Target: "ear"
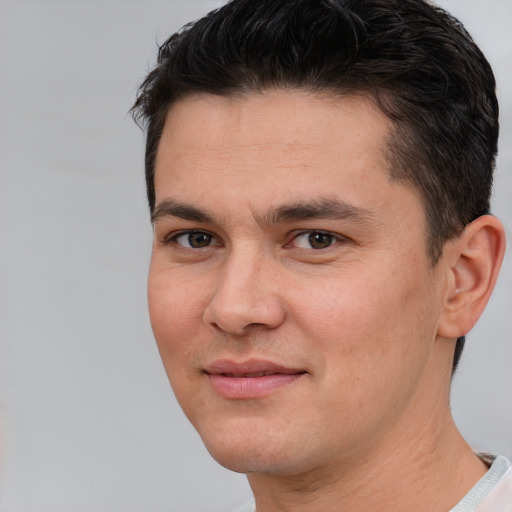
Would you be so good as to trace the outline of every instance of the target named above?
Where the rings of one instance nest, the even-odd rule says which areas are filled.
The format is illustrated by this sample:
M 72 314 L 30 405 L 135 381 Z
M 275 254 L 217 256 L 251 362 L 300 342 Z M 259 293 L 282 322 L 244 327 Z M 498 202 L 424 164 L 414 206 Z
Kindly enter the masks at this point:
M 446 243 L 443 257 L 449 273 L 448 286 L 442 315 L 438 328 L 438 335 L 447 338 L 459 338 L 471 330 L 483 311 L 494 288 L 504 255 L 506 243 L 504 228 L 498 219 L 489 215 L 485 215 L 478 218 L 467 226 L 460 237 Z

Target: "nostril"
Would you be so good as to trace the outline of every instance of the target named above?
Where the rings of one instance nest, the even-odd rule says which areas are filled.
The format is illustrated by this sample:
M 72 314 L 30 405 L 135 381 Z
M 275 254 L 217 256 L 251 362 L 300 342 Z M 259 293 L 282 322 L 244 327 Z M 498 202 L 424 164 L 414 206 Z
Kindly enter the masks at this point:
M 218 296 L 213 299 L 205 310 L 203 317 L 205 322 L 215 329 L 231 334 L 240 336 L 256 329 L 271 329 L 279 327 L 282 323 L 286 315 L 283 307 L 278 299 L 269 295 L 262 295 L 256 300 L 251 300 L 227 301 L 223 298 Z

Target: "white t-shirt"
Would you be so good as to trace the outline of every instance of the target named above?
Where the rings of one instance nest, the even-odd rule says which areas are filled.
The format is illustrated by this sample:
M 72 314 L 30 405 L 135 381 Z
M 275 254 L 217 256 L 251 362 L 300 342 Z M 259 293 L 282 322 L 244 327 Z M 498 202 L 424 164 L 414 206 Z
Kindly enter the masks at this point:
M 450 512 L 512 512 L 512 467 L 510 462 L 504 457 L 498 455 L 494 460 L 489 470 L 475 485 L 469 492 Z
M 462 500 L 453 508 L 448 512 L 512 512 L 512 467 L 510 462 L 503 456 L 497 456 L 486 474 L 482 477 Z M 234 512 L 256 512 L 254 500 L 251 501 Z

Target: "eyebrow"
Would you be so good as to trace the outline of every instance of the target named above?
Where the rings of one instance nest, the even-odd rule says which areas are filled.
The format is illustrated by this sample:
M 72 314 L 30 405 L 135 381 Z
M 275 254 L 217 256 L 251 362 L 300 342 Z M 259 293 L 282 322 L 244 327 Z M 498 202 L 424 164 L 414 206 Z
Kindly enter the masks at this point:
M 259 223 L 270 226 L 282 223 L 319 219 L 348 220 L 358 223 L 375 222 L 375 215 L 368 210 L 337 199 L 320 199 L 312 201 L 300 201 L 283 205 L 274 208 L 255 218 Z M 164 217 L 175 217 L 194 222 L 209 223 L 218 223 L 216 217 L 197 207 L 187 203 L 182 203 L 171 199 L 167 199 L 157 204 L 150 221 L 154 223 Z
M 154 223 L 161 218 L 171 216 L 180 218 L 186 220 L 205 223 L 208 222 L 214 222 L 214 218 L 203 210 L 192 205 L 184 203 L 180 203 L 170 199 L 167 199 L 158 204 L 151 216 L 151 222 Z
M 375 216 L 372 212 L 368 210 L 337 199 L 322 199 L 318 200 L 299 202 L 283 205 L 269 211 L 262 217 L 262 222 L 268 225 L 313 219 L 324 219 L 343 220 L 348 219 L 360 223 L 367 222 L 375 220 Z

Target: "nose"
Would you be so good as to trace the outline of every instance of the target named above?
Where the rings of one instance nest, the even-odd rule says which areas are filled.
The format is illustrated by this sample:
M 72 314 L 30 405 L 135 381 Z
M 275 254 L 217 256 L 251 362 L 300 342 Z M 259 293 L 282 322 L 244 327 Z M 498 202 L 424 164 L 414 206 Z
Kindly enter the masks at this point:
M 279 291 L 279 285 L 274 267 L 275 263 L 268 261 L 261 255 L 253 255 L 246 253 L 232 254 L 223 264 L 222 269 L 219 273 L 214 293 L 204 312 L 203 318 L 205 322 L 226 333 L 238 336 L 243 336 L 257 326 L 269 329 L 275 329 L 283 323 L 286 316 L 286 312 Z

